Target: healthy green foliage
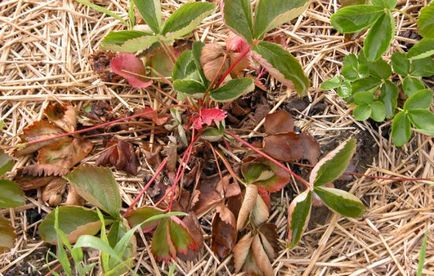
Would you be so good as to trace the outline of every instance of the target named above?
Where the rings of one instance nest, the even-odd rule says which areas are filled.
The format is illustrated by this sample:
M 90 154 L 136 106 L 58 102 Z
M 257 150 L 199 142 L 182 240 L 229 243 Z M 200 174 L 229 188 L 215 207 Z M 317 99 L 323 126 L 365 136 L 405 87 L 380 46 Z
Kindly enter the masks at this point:
M 158 0 L 134 0 L 135 5 L 143 19 L 154 32 L 154 33 L 158 34 L 160 33 L 161 25 L 161 10 L 160 1 Z
M 419 17 L 417 22 L 419 34 L 425 38 L 434 38 L 434 2 L 431 2 L 430 4 L 425 7 L 421 9 Z
M 429 230 L 427 229 L 422 240 L 422 243 L 419 255 L 418 262 L 418 266 L 416 275 L 418 276 L 422 276 L 423 269 L 426 257 L 426 252 L 428 237 Z
M 0 217 L 0 253 L 3 253 L 6 249 L 11 248 L 13 247 L 15 238 L 16 236 L 14 229 L 11 225 L 10 222 L 1 216 Z
M 383 8 L 377 6 L 365 5 L 353 5 L 339 9 L 336 13 L 331 16 L 331 23 L 335 29 L 342 33 L 353 33 L 361 31 L 371 27 L 384 12 Z
M 233 31 L 246 39 L 247 42 L 251 43 L 253 39 L 252 7 L 249 0 L 224 0 L 224 16 L 225 24 Z
M 365 210 L 365 207 L 361 201 L 356 197 L 350 193 L 339 189 L 323 187 L 315 187 L 314 192 L 319 196 L 326 206 L 338 213 L 344 216 L 349 217 L 356 218 L 362 216 Z
M 364 43 L 364 51 L 368 60 L 373 61 L 377 60 L 387 51 L 394 36 L 394 27 L 395 23 L 390 11 L 387 11 L 377 20 L 370 30 L 368 34 Z
M 225 102 L 232 101 L 244 94 L 248 93 L 253 91 L 255 87 L 253 80 L 250 78 L 241 78 L 239 79 L 234 79 L 229 81 L 221 87 L 215 90 L 211 91 L 210 96 L 212 99 L 218 102 Z
M 11 159 L 9 155 L 0 150 L 0 176 L 1 176 L 10 170 L 11 170 L 15 162 Z
M 23 191 L 19 188 L 15 182 L 8 180 L 6 180 L 0 179 L 0 208 L 12 208 L 24 205 L 25 201 L 25 199 Z
M 288 235 L 289 243 L 289 247 L 292 248 L 299 242 L 305 229 L 306 229 L 309 219 L 312 206 L 312 192 L 307 190 L 295 197 L 289 206 L 288 213 L 288 224 L 289 230 Z

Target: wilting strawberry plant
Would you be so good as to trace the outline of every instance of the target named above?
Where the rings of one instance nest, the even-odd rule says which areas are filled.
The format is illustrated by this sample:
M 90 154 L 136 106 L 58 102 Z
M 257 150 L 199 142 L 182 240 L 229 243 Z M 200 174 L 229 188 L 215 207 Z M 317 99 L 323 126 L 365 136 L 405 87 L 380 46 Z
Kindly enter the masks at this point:
M 129 29 L 109 33 L 101 43 L 101 47 L 112 52 L 102 52 L 92 57 L 93 67 L 103 80 L 120 83 L 124 78 L 132 88 L 141 91 L 152 91 L 153 107 L 143 106 L 124 114 L 113 112 L 108 104 L 92 103 L 79 111 L 70 104 L 49 104 L 42 119 L 25 128 L 15 152 L 18 157 L 37 153 L 36 162 L 19 171 L 15 179 L 23 190 L 42 189 L 42 199 L 49 206 L 60 206 L 46 216 L 38 227 L 41 238 L 48 243 L 57 245 L 57 257 L 66 274 L 83 274 L 94 268 L 84 265 L 82 246 L 99 250 L 99 269 L 106 274 L 117 275 L 131 271 L 137 247 L 134 233 L 139 230 L 151 241 L 151 253 L 160 261 L 170 261 L 176 258 L 193 260 L 203 247 L 204 239 L 199 218 L 212 215 L 211 249 L 222 259 L 233 253 L 235 271 L 273 275 L 272 263 L 280 248 L 276 226 L 270 220 L 270 210 L 274 209 L 273 193 L 301 190 L 288 206 L 288 248 L 294 248 L 301 239 L 314 204 L 327 206 L 331 210 L 348 217 L 361 217 L 365 209 L 363 203 L 354 195 L 334 187 L 333 183 L 344 173 L 356 149 L 356 141 L 350 138 L 321 158 L 320 146 L 314 137 L 295 128 L 292 115 L 282 110 L 258 116 L 257 125 L 264 118 L 262 135 L 247 143 L 242 134 L 245 130 L 237 126 L 235 118 L 247 115 L 241 104 L 243 100 L 252 102 L 255 93 L 265 94 L 260 78 L 267 72 L 284 86 L 302 96 L 309 87 L 309 81 L 297 59 L 281 45 L 266 41 L 267 32 L 299 16 L 308 6 L 308 0 L 288 1 L 260 0 L 253 8 L 249 0 L 222 1 L 221 8 L 225 24 L 230 30 L 225 44 L 196 41 L 183 45 L 179 40 L 187 38 L 203 19 L 216 9 L 215 4 L 200 2 L 183 4 L 164 21 L 159 1 L 131 1 L 128 21 L 109 11 L 88 1 L 79 0 L 90 7 L 119 19 Z M 112 166 L 123 173 L 138 175 L 145 167 L 137 156 L 138 149 L 142 152 L 148 169 L 143 185 L 133 199 L 122 199 L 119 185 L 110 169 L 102 166 Z M 93 143 L 95 138 L 104 140 L 105 149 L 98 152 Z M 304 167 L 294 162 L 306 159 L 310 164 Z M 140 134 L 140 138 L 135 139 L 128 136 L 132 132 Z M 309 180 L 302 176 L 311 166 Z M 95 160 L 96 165 L 78 163 Z M 137 9 L 141 18 L 134 17 Z
M 371 4 L 353 5 L 342 8 L 332 16 L 331 23 L 340 33 L 353 33 L 369 29 L 364 44 L 363 49 L 358 55 L 350 54 L 344 58 L 341 74 L 321 84 L 323 90 L 336 89 L 338 95 L 354 106 L 353 111 L 354 119 L 362 121 L 370 118 L 377 122 L 382 122 L 388 119 L 392 119 L 391 135 L 393 143 L 397 146 L 401 146 L 407 143 L 411 138 L 412 128 L 416 131 L 430 136 L 434 135 L 434 113 L 430 111 L 433 95 L 432 90 L 425 85 L 423 78 L 434 76 L 434 61 L 432 57 L 434 50 L 434 25 L 431 19 L 434 15 L 434 3 L 422 8 L 417 22 L 419 34 L 424 37 L 407 51 L 409 52 L 394 52 L 388 61 L 383 59 L 383 55 L 388 49 L 394 37 L 395 22 L 392 13 L 396 4 L 396 0 L 377 0 Z

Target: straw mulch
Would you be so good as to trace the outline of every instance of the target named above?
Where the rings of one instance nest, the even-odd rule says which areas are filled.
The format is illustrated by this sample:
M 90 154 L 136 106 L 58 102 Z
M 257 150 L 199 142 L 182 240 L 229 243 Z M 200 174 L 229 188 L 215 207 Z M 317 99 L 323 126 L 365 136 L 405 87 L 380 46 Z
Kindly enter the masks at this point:
M 43 109 L 50 101 L 71 102 L 79 108 L 90 101 L 107 100 L 117 113 L 152 102 L 152 90 L 139 92 L 122 85 L 106 85 L 91 71 L 88 57 L 98 49 L 99 42 L 110 30 L 121 28 L 117 21 L 81 6 L 71 0 L 2 0 L 0 4 L 0 119 L 6 123 L 0 137 L 1 147 L 9 151 L 18 141 L 17 134 L 33 121 L 41 118 Z M 432 184 L 417 182 L 403 182 L 359 177 L 347 182 L 347 187 L 370 207 L 361 220 L 346 219 L 316 208 L 308 230 L 299 246 L 291 251 L 282 249 L 273 266 L 277 275 L 415 275 L 423 234 L 429 232 L 424 271 L 425 275 L 434 275 L 434 190 Z M 357 169 L 369 175 L 433 178 L 434 152 L 433 139 L 417 134 L 409 144 L 400 149 L 393 147 L 386 135 L 391 124 L 374 125 L 354 121 L 350 109 L 333 91 L 323 92 L 318 89 L 320 83 L 333 76 L 339 70 L 343 56 L 359 50 L 364 37 L 355 36 L 347 40 L 334 32 L 329 23 L 330 15 L 338 9 L 337 0 L 313 0 L 308 10 L 299 19 L 272 33 L 285 39 L 291 52 L 301 61 L 312 82 L 309 97 L 310 103 L 297 110 L 298 125 L 316 137 L 325 151 L 331 149 L 346 136 L 355 135 L 359 140 L 358 153 L 355 158 Z M 11 218 L 18 235 L 16 245 L 11 251 L 0 256 L 0 273 L 6 275 L 40 275 L 56 265 L 56 261 L 45 262 L 47 247 L 37 236 L 37 227 L 41 219 L 51 209 L 42 203 L 39 192 L 29 197 L 25 206 L 11 210 L 0 210 L 1 214 Z M 176 262 L 177 271 L 182 275 L 230 275 L 233 270 L 230 257 L 222 261 L 215 258 L 209 247 L 210 216 L 202 218 L 207 244 L 196 262 Z M 412 17 L 397 12 L 393 15 L 398 23 L 397 36 L 391 48 L 405 50 L 414 43 L 415 19 L 420 8 L 427 4 L 428 0 L 400 0 L 398 8 Z M 155 261 L 150 254 L 149 241 L 144 240 L 145 247 L 139 249 L 134 270 L 141 274 L 165 275 L 169 267 Z M 193 36 L 204 41 L 224 41 L 227 31 L 221 24 L 221 14 L 215 14 L 208 18 Z M 116 171 L 117 178 L 122 187 L 122 197 L 128 204 L 143 184 L 143 176 L 151 173 L 145 165 L 137 178 Z M 282 246 L 286 238 L 286 206 L 290 199 L 284 193 L 277 199 L 270 219 L 277 223 Z M 294 93 L 277 88 L 271 95 L 275 105 L 290 109 L 300 104 Z M 126 17 L 127 0 L 98 1 Z M 163 6 L 165 12 L 176 9 L 180 1 L 167 0 Z M 18 159 L 15 170 L 33 161 L 28 158 Z M 91 163 L 98 157 L 94 154 L 83 161 Z M 93 153 L 98 153 L 103 148 L 99 145 Z M 97 255 L 93 254 L 90 261 L 97 261 Z M 95 144 L 103 140 L 94 139 Z

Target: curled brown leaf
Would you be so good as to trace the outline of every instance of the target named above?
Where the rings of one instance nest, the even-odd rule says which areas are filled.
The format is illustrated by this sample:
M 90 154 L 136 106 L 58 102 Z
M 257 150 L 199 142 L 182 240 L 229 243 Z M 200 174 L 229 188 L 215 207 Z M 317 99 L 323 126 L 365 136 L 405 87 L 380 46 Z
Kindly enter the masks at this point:
M 44 112 L 50 122 L 51 122 L 66 132 L 71 132 L 75 130 L 77 125 L 77 113 L 75 109 L 72 105 L 68 104 L 52 103 L 45 108 Z
M 264 249 L 260 239 L 259 235 L 256 235 L 254 238 L 251 246 L 254 258 L 255 261 L 258 268 L 262 271 L 265 276 L 272 276 L 274 275 L 272 266 L 270 261 Z
M 138 171 L 139 163 L 133 148 L 132 144 L 121 140 L 116 141 L 112 141 L 111 145 L 110 145 L 109 149 L 102 153 L 96 161 L 96 165 L 103 165 L 101 166 L 111 165 L 115 166 L 117 170 L 122 170 L 133 175 L 137 175 Z
M 54 179 L 46 186 L 45 186 L 42 192 L 42 200 L 50 206 L 55 206 L 59 205 L 62 201 L 62 197 L 65 191 L 67 181 L 62 178 L 58 177 Z
M 218 79 L 221 77 L 225 70 L 229 69 L 229 59 L 227 59 L 224 49 L 222 46 L 216 43 L 206 44 L 203 48 L 201 53 L 200 62 L 204 72 L 206 78 L 211 81 Z
M 244 227 L 249 216 L 256 203 L 258 194 L 258 187 L 255 185 L 250 184 L 246 186 L 246 188 L 243 201 L 238 215 L 237 224 L 237 229 L 238 231 L 242 229 Z
M 234 263 L 235 271 L 238 272 L 241 270 L 249 254 L 250 250 L 253 240 L 252 234 L 249 231 L 249 233 L 242 237 L 238 242 L 233 249 Z

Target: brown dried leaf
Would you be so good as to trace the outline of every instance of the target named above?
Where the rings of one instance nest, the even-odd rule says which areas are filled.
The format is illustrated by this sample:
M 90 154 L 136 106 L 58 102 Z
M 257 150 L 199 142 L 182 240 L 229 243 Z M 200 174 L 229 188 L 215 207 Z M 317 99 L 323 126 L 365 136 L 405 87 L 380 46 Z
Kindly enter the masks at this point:
M 222 201 L 222 197 L 216 190 L 216 185 L 220 178 L 209 178 L 208 179 L 202 178 L 198 185 L 198 189 L 200 193 L 198 202 L 193 206 L 192 206 L 194 211 L 197 216 L 200 216 L 207 212 L 217 204 Z
M 118 142 L 112 142 L 114 143 L 109 149 L 102 153 L 96 161 L 96 165 L 100 165 L 104 166 L 111 165 L 115 166 L 117 170 L 122 170 L 128 173 L 133 175 L 137 175 L 138 171 L 139 163 L 135 154 L 132 144 L 121 140 L 116 141 Z
M 257 196 L 255 206 L 253 207 L 252 214 L 252 222 L 257 226 L 258 226 L 265 222 L 269 217 L 269 211 L 268 207 L 264 201 L 261 196 Z
M 55 177 L 56 176 L 40 177 L 36 177 L 32 176 L 22 175 L 22 170 L 18 170 L 18 174 L 14 179 L 14 180 L 23 191 L 26 191 L 36 189 L 45 186 L 52 181 Z
M 211 247 L 213 251 L 221 258 L 225 258 L 232 250 L 236 242 L 237 236 L 237 231 L 235 227 L 235 222 L 236 222 L 234 214 L 225 206 L 222 204 L 217 207 L 217 212 L 214 217 L 212 224 L 212 242 Z
M 250 232 L 240 239 L 233 249 L 234 262 L 235 272 L 239 272 L 242 268 L 249 254 L 250 249 L 253 241 L 253 238 Z
M 67 181 L 62 178 L 58 177 L 54 179 L 46 186 L 45 186 L 42 192 L 42 200 L 50 206 L 57 206 L 61 203 L 63 194 L 65 191 Z
M 53 139 L 46 141 L 33 144 L 27 146 L 25 143 L 48 138 L 55 136 L 64 132 L 53 124 L 45 120 L 41 121 L 37 121 L 32 124 L 24 129 L 22 134 L 19 136 L 23 143 L 21 146 L 19 144 L 15 154 L 18 156 L 22 156 L 36 151 L 43 147 L 52 144 L 64 141 L 69 139 L 65 137 Z
M 222 177 L 222 179 L 217 183 L 216 190 L 216 191 L 222 195 L 222 197 L 228 198 L 234 196 L 239 195 L 241 192 L 238 182 L 232 180 L 234 180 L 231 175 L 226 175 Z
M 71 132 L 75 130 L 77 125 L 77 113 L 74 107 L 68 104 L 52 103 L 45 108 L 44 112 L 50 122 L 51 122 L 62 129 L 66 132 Z
M 229 68 L 229 59 L 226 58 L 224 49 L 221 45 L 214 43 L 210 44 L 206 44 L 203 48 L 201 53 L 200 62 L 204 72 L 206 78 L 211 81 L 218 79 L 223 75 L 224 71 Z
M 267 254 L 270 259 L 270 260 L 274 260 L 279 250 L 278 239 L 277 228 L 275 224 L 269 223 L 263 223 L 259 229 L 259 231 L 262 243 Z
M 25 175 L 38 177 L 36 176 L 62 176 L 68 173 L 70 171 L 67 169 L 63 168 L 56 165 L 48 164 L 37 164 L 33 165 L 27 166 L 22 169 L 22 174 Z
M 69 187 L 68 194 L 65 202 L 64 205 L 69 205 L 82 206 L 84 203 L 84 201 L 77 192 L 74 186 L 72 185 L 67 186 Z
M 222 203 L 219 203 L 216 208 L 216 212 L 219 216 L 222 221 L 235 227 L 236 221 L 234 214 Z
M 194 213 L 190 212 L 189 215 L 184 217 L 182 221 L 183 221 L 184 225 L 188 230 L 195 244 L 198 245 L 197 249 L 193 250 L 188 250 L 186 254 L 179 252 L 178 255 L 179 258 L 185 261 L 191 261 L 195 259 L 198 255 L 200 248 L 202 248 L 203 244 L 203 236 L 201 231 L 201 227 L 199 223 L 198 219 Z
M 281 161 L 289 162 L 298 160 L 303 159 L 307 159 L 312 164 L 317 164 L 320 153 L 320 147 L 318 143 L 313 137 L 307 134 L 297 134 L 293 132 L 288 132 L 290 133 L 285 133 L 272 135 L 265 137 L 263 143 L 263 151 L 268 154 L 272 157 Z
M 255 185 L 250 184 L 246 186 L 246 189 L 240 211 L 239 212 L 237 222 L 237 230 L 239 231 L 244 227 L 247 220 L 250 214 L 256 203 L 258 194 L 258 187 Z
M 107 51 L 99 51 L 94 54 L 92 54 L 89 58 L 91 67 L 93 71 L 97 74 L 98 74 L 102 81 L 107 82 L 117 82 L 121 80 L 122 78 L 116 74 L 115 75 L 112 71 L 111 73 L 110 65 L 111 61 L 115 56 L 115 54 L 111 52 Z
M 293 132 L 294 130 L 294 121 L 292 117 L 288 112 L 281 110 L 280 110 L 273 113 L 269 114 L 266 115 L 264 124 L 265 132 L 265 133 L 270 135 L 284 133 Z
M 256 235 L 254 238 L 251 246 L 253 254 L 256 264 L 261 271 L 262 271 L 265 276 L 272 276 L 274 275 L 272 266 L 270 261 L 264 249 L 260 239 L 259 235 Z

